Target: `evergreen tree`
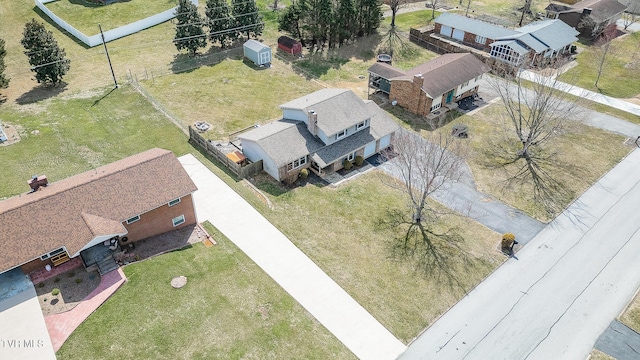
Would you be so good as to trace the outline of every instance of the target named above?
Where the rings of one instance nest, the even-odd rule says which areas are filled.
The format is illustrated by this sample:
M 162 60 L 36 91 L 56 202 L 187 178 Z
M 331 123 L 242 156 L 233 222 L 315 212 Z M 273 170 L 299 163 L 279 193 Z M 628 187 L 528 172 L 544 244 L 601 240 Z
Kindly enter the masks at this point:
M 70 68 L 70 60 L 65 58 L 66 52 L 59 47 L 57 42 L 54 38 L 52 32 L 46 30 L 43 24 L 33 19 L 26 23 L 23 33 L 23 37 L 21 43 L 25 49 L 25 53 L 29 59 L 31 70 L 35 73 L 36 80 L 41 83 L 56 85 L 62 81 L 63 76 L 67 73 Z
M 338 0 L 338 3 L 335 16 L 334 15 L 335 23 L 335 33 L 337 37 L 338 45 L 341 46 L 345 42 L 356 36 L 356 26 L 357 12 L 355 8 L 354 0 Z
M 0 39 L 0 89 L 5 88 L 7 87 L 9 83 L 9 79 L 5 76 L 4 72 L 5 70 L 5 66 L 4 59 L 6 55 L 5 45 L 5 41 L 2 39 Z
M 305 38 L 303 34 L 302 28 L 302 24 L 303 8 L 300 6 L 301 2 L 299 1 L 293 3 L 285 9 L 283 13 L 279 16 L 278 21 L 278 31 L 285 31 L 291 34 L 295 38 L 299 39 L 304 47 L 305 45 Z
M 238 32 L 245 32 L 248 39 L 252 36 L 258 38 L 262 33 L 264 28 L 264 24 L 262 21 L 262 17 L 259 13 L 255 0 L 232 0 L 232 14 L 235 20 L 235 24 Z
M 356 5 L 358 13 L 358 28 L 357 35 L 360 36 L 370 35 L 374 33 L 380 25 L 383 14 L 379 0 L 356 0 Z
M 235 26 L 235 21 L 231 16 L 231 10 L 226 0 L 207 0 L 205 13 L 206 15 L 209 31 L 209 39 L 214 43 L 219 42 L 223 48 L 233 42 L 237 37 L 237 32 L 232 30 Z
M 199 13 L 196 5 L 189 0 L 180 0 L 177 8 L 176 9 L 176 18 L 178 22 L 176 26 L 176 34 L 174 40 L 175 45 L 178 51 L 185 49 L 189 50 L 192 56 L 196 55 L 198 49 L 206 46 L 206 37 L 203 25 L 203 20 Z

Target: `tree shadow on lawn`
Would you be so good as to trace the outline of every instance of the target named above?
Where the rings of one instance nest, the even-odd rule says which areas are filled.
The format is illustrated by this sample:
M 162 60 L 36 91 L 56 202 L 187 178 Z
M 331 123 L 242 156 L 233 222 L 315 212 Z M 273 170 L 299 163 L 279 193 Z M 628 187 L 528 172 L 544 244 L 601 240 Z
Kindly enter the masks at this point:
M 50 18 L 44 13 L 36 6 L 34 6 L 33 11 L 43 20 L 50 25 L 54 27 L 61 32 L 66 36 L 71 39 L 78 45 L 82 47 L 86 50 L 87 49 L 91 49 L 91 47 L 80 40 L 71 34 L 61 27 Z M 96 25 L 96 33 L 100 33 Z M 93 35 L 92 33 L 88 36 Z
M 227 59 L 239 59 L 242 55 L 242 47 L 235 47 L 222 50 L 220 48 L 212 46 L 208 51 L 202 54 L 198 54 L 194 57 L 187 53 L 179 53 L 175 55 L 173 60 L 170 64 L 170 69 L 174 74 L 183 73 L 188 73 L 196 70 L 203 66 L 213 66 Z
M 42 84 L 36 86 L 27 92 L 21 95 L 16 99 L 16 103 L 20 105 L 24 105 L 36 102 L 57 96 L 63 92 L 67 89 L 67 82 L 63 82 L 57 86 L 53 86 Z
M 91 8 L 95 8 L 109 5 L 113 3 L 122 2 L 129 2 L 132 0 L 100 0 L 104 2 L 105 3 L 101 3 L 93 2 L 89 0 L 68 0 L 71 4 L 85 6 L 83 7 Z

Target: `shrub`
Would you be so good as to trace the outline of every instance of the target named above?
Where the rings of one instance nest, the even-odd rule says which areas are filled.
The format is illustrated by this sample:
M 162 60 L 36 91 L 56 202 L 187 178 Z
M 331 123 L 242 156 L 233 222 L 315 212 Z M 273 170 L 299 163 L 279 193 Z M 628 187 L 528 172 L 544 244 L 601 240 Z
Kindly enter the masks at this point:
M 305 168 L 300 171 L 299 175 L 302 180 L 306 180 L 309 174 L 308 169 Z
M 51 294 L 52 296 L 56 296 L 60 294 L 60 289 L 56 288 L 54 288 L 53 290 L 52 288 Z
M 347 170 L 350 170 L 353 166 L 352 162 L 349 160 L 345 159 L 343 163 L 343 167 Z
M 364 158 L 362 156 L 358 155 L 359 156 L 356 156 L 354 161 L 355 165 L 360 166 L 364 163 Z
M 54 278 L 53 282 L 54 281 L 56 283 L 60 281 L 60 279 L 61 278 L 58 277 Z
M 76 278 L 75 281 L 78 285 L 79 284 L 82 282 L 82 279 L 80 278 Z
M 515 240 L 515 235 L 511 233 L 505 233 L 502 238 L 502 248 L 505 249 L 510 248 L 513 243 Z
M 40 288 L 42 288 L 46 285 L 43 283 L 39 283 L 38 286 Z

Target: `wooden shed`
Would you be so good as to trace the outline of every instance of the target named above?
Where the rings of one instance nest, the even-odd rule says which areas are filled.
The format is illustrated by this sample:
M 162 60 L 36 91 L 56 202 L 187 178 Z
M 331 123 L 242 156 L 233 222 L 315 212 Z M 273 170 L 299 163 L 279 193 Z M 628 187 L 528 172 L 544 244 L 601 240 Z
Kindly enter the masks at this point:
M 243 48 L 244 56 L 259 66 L 267 65 L 271 63 L 271 56 L 272 56 L 270 47 L 256 40 L 250 39 L 244 43 Z
M 302 52 L 302 44 L 298 41 L 286 36 L 282 36 L 278 38 L 278 48 L 283 50 L 284 51 L 293 55 L 300 55 Z

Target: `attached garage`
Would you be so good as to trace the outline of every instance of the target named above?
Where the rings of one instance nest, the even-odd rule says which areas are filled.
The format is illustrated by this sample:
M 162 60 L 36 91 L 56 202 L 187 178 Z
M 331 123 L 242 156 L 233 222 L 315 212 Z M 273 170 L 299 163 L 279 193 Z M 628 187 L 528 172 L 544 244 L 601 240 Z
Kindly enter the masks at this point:
M 258 66 L 262 66 L 270 64 L 271 60 L 271 48 L 268 46 L 256 40 L 251 39 L 244 43 L 243 48 L 244 56 L 250 60 Z
M 365 159 L 375 154 L 376 152 L 376 142 L 374 141 L 365 146 L 364 151 L 364 157 Z
M 451 37 L 452 33 L 452 28 L 448 26 L 442 25 L 441 29 L 440 34 L 450 37 Z
M 457 29 L 455 29 L 454 28 L 452 37 L 455 39 L 462 41 L 464 40 L 464 31 Z

